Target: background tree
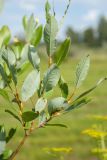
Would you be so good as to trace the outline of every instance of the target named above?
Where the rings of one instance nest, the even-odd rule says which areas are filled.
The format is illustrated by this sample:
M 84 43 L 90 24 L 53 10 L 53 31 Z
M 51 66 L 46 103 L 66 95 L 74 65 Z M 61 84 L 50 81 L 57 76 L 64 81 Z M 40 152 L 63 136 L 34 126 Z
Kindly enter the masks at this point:
M 83 34 L 85 35 L 83 35 L 84 37 L 84 42 L 89 46 L 94 46 L 95 40 L 94 32 L 92 28 L 89 28 L 85 30 Z
M 72 43 L 74 43 L 74 44 L 79 42 L 79 36 L 78 32 L 74 31 L 72 27 L 68 27 L 66 31 L 66 35 L 70 37 Z
M 107 43 L 107 21 L 105 17 L 103 15 L 100 19 L 98 26 L 98 37 L 100 44 L 104 44 L 102 43 L 106 41 Z

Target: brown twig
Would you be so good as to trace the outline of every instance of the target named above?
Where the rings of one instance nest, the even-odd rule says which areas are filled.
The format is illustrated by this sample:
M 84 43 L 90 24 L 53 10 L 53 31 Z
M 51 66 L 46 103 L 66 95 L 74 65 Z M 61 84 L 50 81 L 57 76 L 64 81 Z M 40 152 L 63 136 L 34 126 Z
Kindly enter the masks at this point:
M 30 136 L 34 129 L 34 121 L 32 121 L 30 129 L 29 128 L 28 132 L 25 132 L 25 134 L 23 138 L 20 143 L 16 149 L 13 153 L 8 160 L 14 160 L 14 159 L 19 152 L 23 146 L 25 142 L 28 137 L 29 136 Z M 47 123 L 48 122 L 52 119 L 51 117 L 37 127 L 35 128 L 38 129 L 44 127 Z
M 76 87 L 73 92 L 70 96 L 67 101 L 69 104 L 71 102 L 72 98 L 75 94 L 76 90 Z
M 30 135 L 34 129 L 33 125 L 34 127 L 34 121 L 32 121 L 30 129 L 29 128 L 28 132 L 25 132 L 25 134 L 23 138 L 20 143 L 16 149 L 12 154 L 9 159 L 10 160 L 14 160 L 14 159 L 19 152 L 23 146 L 25 142 L 28 137 L 29 135 L 30 137 Z
M 25 135 L 17 148 L 13 153 L 8 160 L 13 160 L 19 152 L 24 144 L 28 136 L 26 133 Z
M 25 126 L 25 122 L 24 122 L 22 117 L 23 111 L 24 106 L 23 105 L 22 101 L 20 99 L 18 91 L 16 85 L 15 88 L 16 92 L 17 93 L 13 94 L 15 98 L 17 105 L 18 103 L 19 109 L 19 114 L 21 118 L 23 126 L 24 127 Z

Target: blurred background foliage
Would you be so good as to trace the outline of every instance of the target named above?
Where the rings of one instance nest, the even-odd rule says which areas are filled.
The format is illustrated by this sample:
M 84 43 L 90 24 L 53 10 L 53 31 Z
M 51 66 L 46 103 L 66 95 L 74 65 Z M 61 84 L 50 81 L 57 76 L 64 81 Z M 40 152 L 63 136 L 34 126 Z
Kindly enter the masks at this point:
M 87 28 L 81 33 L 80 33 L 76 31 L 70 26 L 66 29 L 66 34 L 68 37 L 69 35 L 73 44 L 82 44 L 86 45 L 90 47 L 102 47 L 106 42 L 107 44 L 107 21 L 106 17 L 102 16 L 99 19 L 99 23 L 98 23 L 96 28 L 94 29 L 91 27 Z

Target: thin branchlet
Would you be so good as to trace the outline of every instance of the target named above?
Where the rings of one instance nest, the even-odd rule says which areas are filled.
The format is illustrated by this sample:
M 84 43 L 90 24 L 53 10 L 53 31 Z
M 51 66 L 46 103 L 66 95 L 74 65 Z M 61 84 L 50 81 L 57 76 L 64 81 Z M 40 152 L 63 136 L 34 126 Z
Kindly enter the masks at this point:
M 35 128 L 34 127 L 34 121 L 32 121 L 31 126 L 27 132 L 26 131 L 23 138 L 16 149 L 9 158 L 8 160 L 14 160 L 14 159 L 19 152 L 23 146 L 28 137 L 30 136 L 35 129 L 38 130 L 36 129 L 42 128 L 53 118 L 51 117 L 44 122 Z
M 60 27 L 59 27 L 60 29 L 63 24 L 65 18 L 69 9 L 71 2 L 71 0 L 69 0 L 66 8 L 64 12 L 64 16 L 63 14 L 61 21 L 60 22 Z
M 55 8 L 54 1 L 54 0 L 53 1 L 53 15 L 56 16 Z
M 67 7 L 64 13 L 64 16 L 62 17 L 66 16 L 67 13 L 70 6 L 71 0 L 69 0 Z

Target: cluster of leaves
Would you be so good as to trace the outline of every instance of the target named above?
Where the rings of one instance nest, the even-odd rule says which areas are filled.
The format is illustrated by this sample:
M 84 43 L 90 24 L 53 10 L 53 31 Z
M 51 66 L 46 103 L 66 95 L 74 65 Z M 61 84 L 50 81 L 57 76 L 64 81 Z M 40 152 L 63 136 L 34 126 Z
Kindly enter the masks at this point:
M 12 128 L 9 130 L 8 135 L 6 135 L 6 130 L 5 132 L 4 126 L 0 126 L 0 160 L 2 159 L 5 160 L 9 158 L 12 153 L 12 150 L 6 149 L 6 145 L 11 139 L 14 135 L 16 131 L 16 129 Z
M 32 14 L 29 19 L 25 15 L 23 20 L 23 24 L 26 40 L 25 45 L 18 41 L 10 45 L 8 45 L 10 41 L 11 37 L 10 31 L 7 26 L 3 26 L 0 31 L 0 95 L 2 96 L 11 103 L 15 103 L 18 105 L 19 113 L 13 112 L 11 108 L 5 111 L 7 112 L 16 119 L 18 120 L 24 129 L 26 136 L 32 132 L 32 125 L 35 125 L 34 120 L 38 118 L 38 126 L 35 127 L 38 128 L 51 125 L 54 126 L 67 127 L 62 124 L 51 124 L 49 123 L 51 119 L 62 114 L 67 113 L 88 103 L 91 100 L 85 97 L 94 89 L 107 78 L 102 79 L 94 86 L 92 88 L 77 96 L 75 96 L 76 90 L 79 88 L 86 77 L 89 69 L 90 63 L 90 59 L 89 55 L 85 56 L 80 62 L 77 67 L 76 72 L 76 77 L 74 89 L 73 93 L 70 96 L 68 84 L 65 81 L 61 74 L 60 70 L 60 66 L 68 53 L 70 48 L 70 39 L 66 38 L 59 46 L 56 45 L 56 41 L 58 30 L 58 23 L 55 17 L 55 14 L 51 14 L 51 6 L 47 0 L 45 7 L 46 15 L 46 24 L 44 28 L 40 25 L 38 23 Z M 8 159 L 13 152 L 6 150 L 6 144 L 13 136 L 16 130 L 12 128 L 9 132 L 7 138 L 3 125 L 0 128 L 0 155 L 3 159 L 1 160 Z M 44 33 L 43 35 L 46 46 L 49 63 L 48 67 L 43 76 L 40 69 L 40 58 L 37 52 L 37 47 L 40 42 L 42 37 L 42 33 Z M 21 88 L 21 93 L 19 93 L 18 87 L 18 79 L 23 72 L 28 69 L 29 63 L 32 65 L 33 69 L 26 77 L 23 84 Z M 35 103 L 31 110 L 25 111 L 24 106 L 28 100 L 35 96 L 39 98 L 35 98 Z M 51 99 L 47 97 L 54 89 L 57 85 L 62 93 L 59 97 L 55 97 Z M 6 88 L 9 88 L 13 95 L 13 99 L 11 101 Z

